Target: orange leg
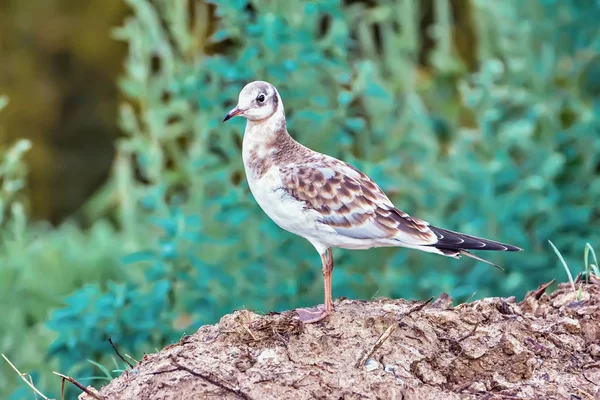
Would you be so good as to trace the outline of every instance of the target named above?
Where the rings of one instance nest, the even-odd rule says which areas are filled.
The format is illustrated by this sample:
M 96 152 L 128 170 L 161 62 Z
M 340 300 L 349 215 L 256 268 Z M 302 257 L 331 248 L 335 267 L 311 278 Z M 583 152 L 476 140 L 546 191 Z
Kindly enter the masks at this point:
M 308 309 L 298 309 L 297 312 L 302 322 L 307 323 L 314 323 L 322 320 L 333 312 L 332 284 L 333 258 L 331 249 L 327 249 L 327 251 L 321 255 L 322 265 L 322 270 L 324 281 L 324 305 Z
M 332 282 L 332 278 L 333 266 L 334 268 L 332 253 L 331 249 L 327 249 L 327 252 L 321 256 L 322 262 L 322 271 L 324 279 L 324 304 L 328 315 L 333 311 Z

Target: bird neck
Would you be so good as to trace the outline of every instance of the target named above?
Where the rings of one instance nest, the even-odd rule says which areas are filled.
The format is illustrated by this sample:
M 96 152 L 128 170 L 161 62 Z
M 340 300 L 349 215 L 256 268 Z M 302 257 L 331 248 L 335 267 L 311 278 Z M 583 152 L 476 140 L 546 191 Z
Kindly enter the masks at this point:
M 310 155 L 310 150 L 306 148 L 291 137 L 286 128 L 285 118 L 274 118 L 275 114 L 270 119 L 262 121 L 248 121 L 243 140 L 243 146 L 242 150 L 243 160 L 247 175 L 249 180 L 255 180 L 259 179 L 272 168 L 289 164 L 295 160 L 305 158 Z
M 248 120 L 246 126 L 243 141 L 243 149 L 244 153 L 251 151 L 260 156 L 264 157 L 276 150 L 282 144 L 286 144 L 290 141 L 295 142 L 289 134 L 287 130 L 285 117 L 283 113 L 277 112 L 270 117 L 263 120 L 255 121 Z

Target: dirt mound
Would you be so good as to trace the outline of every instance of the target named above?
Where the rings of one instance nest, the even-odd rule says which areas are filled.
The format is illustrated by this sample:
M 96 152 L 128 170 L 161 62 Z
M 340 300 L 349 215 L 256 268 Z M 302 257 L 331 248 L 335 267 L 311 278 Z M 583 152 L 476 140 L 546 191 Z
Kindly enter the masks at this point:
M 301 325 L 293 311 L 262 316 L 241 310 L 224 316 L 218 324 L 201 327 L 196 334 L 185 337 L 156 354 L 145 355 L 141 362 L 99 391 L 99 397 L 107 399 L 196 399 L 215 398 L 238 399 L 576 399 L 600 399 L 600 280 L 584 286 L 579 299 L 568 284 L 561 284 L 553 294 L 544 294 L 547 286 L 531 292 L 518 304 L 514 298 L 489 298 L 452 307 L 452 299 L 446 294 L 429 304 L 399 300 L 381 299 L 367 302 L 342 299 L 336 302 L 336 312 L 326 320 L 314 325 Z M 80 399 L 91 400 L 92 396 L 81 394 Z

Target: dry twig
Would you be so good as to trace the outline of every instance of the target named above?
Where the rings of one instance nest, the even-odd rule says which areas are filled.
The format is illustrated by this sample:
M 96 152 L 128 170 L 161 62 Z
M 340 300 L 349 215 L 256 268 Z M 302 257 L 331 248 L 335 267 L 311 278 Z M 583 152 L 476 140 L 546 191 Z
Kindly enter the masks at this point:
M 110 337 L 109 336 L 108 340 L 113 349 L 119 358 L 123 361 L 131 368 L 135 367 L 134 366 L 122 356 L 115 345 Z
M 65 380 L 70 382 L 71 383 L 90 396 L 98 400 L 105 400 L 105 398 L 100 395 L 93 392 L 88 389 L 80 383 L 73 378 L 69 376 L 64 375 L 55 371 L 53 371 L 54 374 L 62 378 L 62 382 L 63 400 L 64 398 L 64 384 Z
M 431 302 L 434 298 L 431 298 L 425 302 L 413 307 L 406 312 L 401 315 L 395 323 L 391 325 L 383 332 L 372 346 L 364 354 L 355 364 L 355 368 L 360 368 L 383 344 L 392 334 L 398 327 L 402 319 L 408 315 L 414 312 L 419 311 Z
M 550 280 L 552 281 L 545 283 L 547 284 L 543 284 L 534 292 L 532 294 L 536 300 L 539 300 L 549 286 L 553 284 L 555 281 L 555 279 Z
M 394 323 L 387 328 L 379 337 L 376 341 L 371 347 L 355 364 L 355 368 L 360 368 L 374 352 L 378 350 L 381 346 L 391 335 L 398 327 L 398 323 Z
M 468 333 L 462 337 L 456 340 L 459 342 L 460 342 L 473 335 L 478 327 L 479 327 L 479 322 L 477 322 L 474 326 L 472 330 Z
M 250 335 L 253 339 L 255 341 L 257 341 L 257 338 L 246 324 L 244 321 L 240 321 L 239 318 L 237 321 Z M 246 309 L 246 317 L 248 320 L 248 325 L 252 324 L 251 323 L 251 314 Z
M 16 371 L 19 376 L 34 392 L 35 393 L 39 394 L 43 399 L 48 400 L 50 400 L 34 386 L 32 382 L 29 381 L 24 377 L 29 375 L 28 374 L 24 374 L 19 371 L 10 361 L 4 354 L 1 354 L 2 356 L 5 360 L 12 368 L 12 369 Z
M 585 372 L 582 372 L 582 377 L 583 375 L 584 379 L 590 383 L 591 383 L 595 386 L 600 386 L 600 384 L 597 383 L 593 381 L 589 378 L 586 376 Z

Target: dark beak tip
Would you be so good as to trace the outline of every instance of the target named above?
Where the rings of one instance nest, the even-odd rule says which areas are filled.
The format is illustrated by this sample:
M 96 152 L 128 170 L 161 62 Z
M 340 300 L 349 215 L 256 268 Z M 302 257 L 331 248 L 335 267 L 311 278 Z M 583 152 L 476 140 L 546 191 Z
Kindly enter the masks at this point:
M 231 119 L 236 116 L 240 115 L 241 113 L 239 109 L 239 108 L 236 107 L 228 112 L 228 114 L 224 117 L 223 122 L 225 122 Z

